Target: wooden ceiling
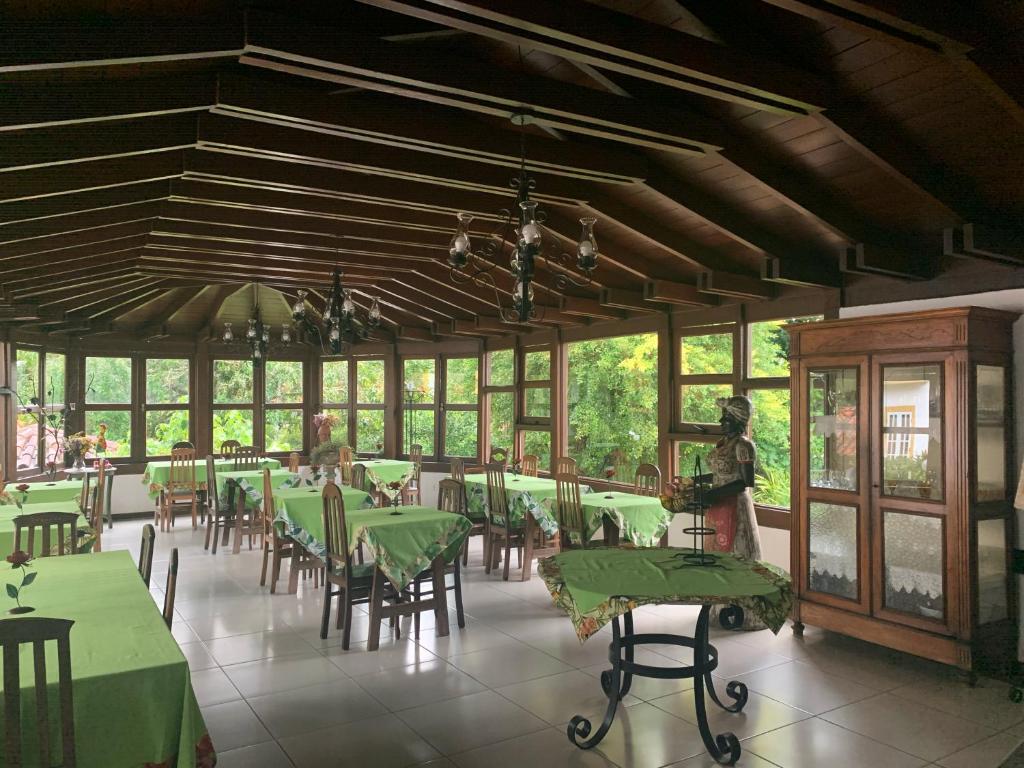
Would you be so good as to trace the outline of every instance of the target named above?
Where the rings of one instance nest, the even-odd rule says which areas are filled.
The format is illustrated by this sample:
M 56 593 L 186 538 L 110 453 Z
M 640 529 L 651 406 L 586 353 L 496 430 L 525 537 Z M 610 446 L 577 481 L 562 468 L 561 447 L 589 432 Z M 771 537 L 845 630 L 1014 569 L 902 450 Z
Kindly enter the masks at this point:
M 130 333 L 146 338 L 214 333 L 224 320 L 244 323 L 258 281 L 262 311 L 272 323 L 286 322 L 298 288 L 311 289 L 316 310 L 335 264 L 363 307 L 377 296 L 386 315 L 380 337 L 420 339 L 515 332 L 498 321 L 495 295 L 450 281 L 445 261 L 457 211 L 474 213 L 476 242 L 485 242 L 511 196 L 522 136 L 509 117 L 529 113 L 525 150 L 551 235 L 571 253 L 582 216 L 596 216 L 602 258 L 592 286 L 563 295 L 543 288 L 555 268 L 542 268 L 537 296 L 547 325 L 577 324 L 672 308 L 771 298 L 799 287 L 847 288 L 865 280 L 915 281 L 1021 267 L 1024 254 L 1024 5 L 981 0 L 967 12 L 957 0 L 885 3 L 878 0 L 598 0 L 363 0 L 323 4 L 68 0 L 7 4 L 0 70 L 0 323 L 47 333 Z M 503 271 L 496 282 L 507 303 L 513 280 Z

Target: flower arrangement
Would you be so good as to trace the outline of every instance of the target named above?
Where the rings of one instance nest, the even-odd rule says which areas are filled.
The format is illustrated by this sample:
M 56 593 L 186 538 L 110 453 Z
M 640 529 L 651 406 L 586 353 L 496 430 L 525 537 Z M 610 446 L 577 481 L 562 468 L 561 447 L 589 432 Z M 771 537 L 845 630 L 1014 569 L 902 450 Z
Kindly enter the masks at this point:
M 522 469 L 522 462 L 520 458 L 514 458 L 511 463 L 511 471 L 513 475 L 513 481 L 519 481 L 519 475 Z
M 376 454 L 375 454 L 378 459 L 383 458 L 384 454 L 384 447 L 383 443 L 379 442 L 376 445 Z
M 400 499 L 403 485 L 400 481 L 392 481 L 387 484 L 386 488 L 390 491 L 391 501 L 393 508 L 391 515 L 398 515 L 402 514 L 398 509 Z
M 609 465 L 604 468 L 603 473 L 605 478 L 610 482 L 614 477 L 616 473 L 616 469 L 613 465 Z M 610 491 L 604 498 L 609 499 L 614 498 L 614 497 Z
M 95 442 L 95 448 L 98 453 L 105 453 L 107 449 L 107 442 L 106 435 L 108 427 L 106 423 L 100 423 L 98 426 L 98 433 Z
M 329 413 L 324 412 L 313 415 L 313 424 L 317 434 L 318 441 L 321 443 L 326 443 L 331 441 L 331 433 L 333 428 L 339 424 L 339 419 L 337 415 Z
M 85 455 L 95 448 L 96 444 L 95 440 L 83 432 L 80 432 L 64 438 L 63 445 L 65 455 L 72 458 L 76 466 L 80 466 Z
M 21 605 L 20 598 L 24 588 L 30 585 L 37 577 L 37 572 L 25 572 L 31 567 L 29 564 L 32 558 L 27 552 L 17 550 L 7 557 L 6 561 L 12 564 L 12 570 L 17 569 L 21 571 L 21 584 L 17 586 L 8 582 L 6 589 L 8 596 L 15 600 L 16 604 L 15 608 L 10 609 L 9 614 L 21 614 L 31 612 L 34 608 Z
M 329 440 L 319 444 L 310 451 L 310 464 L 316 466 L 323 464 L 331 464 L 336 465 L 339 460 L 339 453 L 342 446 L 338 441 Z
M 57 469 L 56 462 L 52 461 L 48 461 L 46 465 L 47 474 L 51 481 L 55 479 Z

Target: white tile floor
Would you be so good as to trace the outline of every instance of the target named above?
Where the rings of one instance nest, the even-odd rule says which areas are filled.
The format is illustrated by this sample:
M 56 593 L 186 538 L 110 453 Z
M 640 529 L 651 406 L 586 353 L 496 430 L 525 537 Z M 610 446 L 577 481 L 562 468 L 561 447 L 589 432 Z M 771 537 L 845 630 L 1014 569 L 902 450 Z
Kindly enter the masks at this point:
M 353 647 L 346 653 L 334 628 L 326 642 L 318 638 L 322 593 L 304 585 L 297 596 L 260 589 L 257 552 L 208 554 L 183 519 L 173 533 L 158 534 L 152 592 L 160 604 L 169 548 L 179 546 L 181 560 L 174 632 L 190 665 L 194 687 L 223 768 L 261 768 L 327 766 L 502 768 L 508 767 L 593 766 L 703 768 L 714 764 L 704 751 L 695 723 L 690 682 L 636 679 L 609 735 L 597 749 L 584 753 L 567 742 L 564 726 L 575 713 L 599 717 L 605 707 L 597 677 L 606 665 L 607 630 L 580 647 L 566 616 L 552 606 L 540 578 L 511 583 L 484 574 L 477 548 L 463 577 L 467 626 L 446 638 L 434 636 L 432 616 L 425 615 L 420 640 L 383 641 L 378 653 L 365 651 L 368 616 L 359 610 L 353 622 Z M 716 635 L 723 673 L 746 682 L 752 692 L 744 714 L 730 715 L 709 704 L 715 731 L 732 730 L 743 742 L 741 765 L 753 768 L 915 768 L 994 768 L 1024 737 L 1024 707 L 1009 702 L 1007 684 L 987 679 L 970 689 L 958 674 L 934 664 L 810 628 L 801 640 L 786 627 L 777 637 L 768 632 Z M 692 631 L 696 611 L 685 606 L 637 610 L 637 631 Z M 105 549 L 137 548 L 143 520 L 120 521 L 104 539 Z M 678 647 L 639 651 L 638 660 L 664 665 L 686 656 Z

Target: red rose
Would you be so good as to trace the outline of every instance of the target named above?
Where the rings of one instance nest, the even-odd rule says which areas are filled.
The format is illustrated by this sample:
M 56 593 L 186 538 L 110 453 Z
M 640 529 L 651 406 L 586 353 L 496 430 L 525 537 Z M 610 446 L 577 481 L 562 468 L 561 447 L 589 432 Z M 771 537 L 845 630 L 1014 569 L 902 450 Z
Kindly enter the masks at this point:
M 31 556 L 27 553 L 21 550 L 17 550 L 10 555 L 6 557 L 6 561 L 12 564 L 12 567 L 18 567 L 27 563 L 31 560 Z
M 398 481 L 393 481 L 387 484 L 387 488 L 394 490 L 398 490 L 402 488 L 402 483 Z
M 21 492 L 26 492 L 30 490 L 30 485 L 23 483 L 16 486 L 16 490 L 20 491 Z

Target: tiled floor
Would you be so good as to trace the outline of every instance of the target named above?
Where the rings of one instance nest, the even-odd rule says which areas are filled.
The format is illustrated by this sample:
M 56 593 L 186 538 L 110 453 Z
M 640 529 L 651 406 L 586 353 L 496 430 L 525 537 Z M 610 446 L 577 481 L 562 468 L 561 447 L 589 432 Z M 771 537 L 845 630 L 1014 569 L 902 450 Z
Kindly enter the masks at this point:
M 172 534 L 158 534 L 152 591 L 160 603 L 169 548 L 179 546 L 181 560 L 174 631 L 192 670 L 193 684 L 223 768 L 263 768 L 325 766 L 504 768 L 508 767 L 595 766 L 704 768 L 715 764 L 706 754 L 695 723 L 690 682 L 637 679 L 608 736 L 598 749 L 584 753 L 567 742 L 564 726 L 575 713 L 598 717 L 605 707 L 597 676 L 606 665 L 607 631 L 580 647 L 567 618 L 552 605 L 538 576 L 523 584 L 485 575 L 476 549 L 463 578 L 467 627 L 444 639 L 434 636 L 432 616 L 425 616 L 420 640 L 383 641 L 380 652 L 366 652 L 367 615 L 359 610 L 353 622 L 353 648 L 343 652 L 336 629 L 325 642 L 318 637 L 322 593 L 304 585 L 297 596 L 260 589 L 257 552 L 205 554 L 200 533 L 193 533 L 183 519 Z M 746 682 L 752 692 L 744 714 L 731 716 L 710 705 L 714 730 L 732 730 L 743 742 L 741 765 L 753 768 L 915 768 L 994 768 L 1024 737 L 1024 706 L 1009 703 L 1006 684 L 987 679 L 970 689 L 956 673 L 933 664 L 810 628 L 800 640 L 787 627 L 779 633 L 717 634 L 722 673 Z M 696 610 L 686 607 L 640 608 L 636 613 L 637 631 L 691 631 Z M 104 548 L 137 548 L 143 520 L 120 521 L 104 540 Z M 686 656 L 677 646 L 638 651 L 638 659 L 664 666 Z

